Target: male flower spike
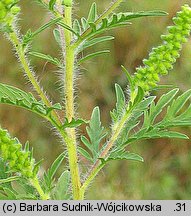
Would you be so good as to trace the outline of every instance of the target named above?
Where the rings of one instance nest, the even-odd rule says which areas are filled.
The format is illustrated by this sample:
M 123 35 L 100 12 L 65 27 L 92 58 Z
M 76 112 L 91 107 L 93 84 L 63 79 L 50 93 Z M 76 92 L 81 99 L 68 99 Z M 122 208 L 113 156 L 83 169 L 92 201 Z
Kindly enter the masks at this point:
M 1 0 L 0 3 L 0 25 L 3 24 L 10 24 L 12 21 L 15 15 L 16 15 L 20 12 L 20 8 L 16 5 L 18 1 L 16 0 Z
M 7 131 L 0 128 L 0 157 L 5 161 L 9 163 L 9 168 L 15 172 L 18 172 L 22 174 L 24 176 L 28 178 L 32 178 L 33 176 L 34 160 L 35 159 L 31 158 L 30 152 L 25 150 L 22 150 L 22 146 L 16 138 L 11 138 Z
M 181 11 L 177 12 L 177 16 L 173 18 L 174 26 L 168 26 L 168 32 L 166 35 L 162 35 L 161 38 L 163 41 L 162 45 L 152 49 L 151 53 L 149 54 L 149 58 L 143 61 L 144 66 L 138 67 L 133 80 L 135 86 L 140 86 L 144 91 L 148 91 L 154 87 L 156 87 L 160 79 L 159 76 L 168 74 L 168 71 L 172 69 L 174 64 L 179 56 L 179 53 L 182 47 L 182 44 L 186 42 L 191 32 L 191 8 L 187 5 L 183 5 Z

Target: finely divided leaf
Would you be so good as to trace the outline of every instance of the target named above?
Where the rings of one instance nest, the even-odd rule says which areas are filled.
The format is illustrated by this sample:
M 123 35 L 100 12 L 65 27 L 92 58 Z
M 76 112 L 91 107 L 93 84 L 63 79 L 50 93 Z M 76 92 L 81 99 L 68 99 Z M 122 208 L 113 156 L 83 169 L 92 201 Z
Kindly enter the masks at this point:
M 156 104 L 153 101 L 149 109 L 144 112 L 144 121 L 141 128 L 127 139 L 122 145 L 123 147 L 129 144 L 130 142 L 142 139 L 157 138 L 173 138 L 188 139 L 188 136 L 179 132 L 173 131 L 171 131 L 167 130 L 171 127 L 182 126 L 190 126 L 191 124 L 191 105 L 189 105 L 186 109 L 185 105 L 188 101 L 191 96 L 191 90 L 189 90 L 184 93 L 175 99 L 174 98 L 178 91 L 178 89 L 174 89 L 163 95 Z M 167 108 L 166 115 L 160 120 L 156 121 L 157 116 L 161 113 L 163 109 L 164 109 Z M 182 108 L 185 107 L 184 109 Z
M 126 102 L 124 93 L 122 89 L 119 84 L 115 84 L 116 100 L 117 100 L 116 104 L 116 108 L 110 113 L 111 116 L 113 121 L 116 122 L 120 119 L 125 110 Z
M 98 158 L 100 151 L 100 144 L 103 139 L 106 135 L 106 133 L 104 133 L 104 128 L 101 124 L 100 117 L 100 112 L 99 107 L 95 107 L 92 113 L 91 120 L 90 118 L 89 126 L 86 127 L 86 130 L 89 137 L 89 140 L 84 136 L 81 137 L 81 139 L 84 144 L 88 149 L 91 152 L 91 157 L 93 161 L 96 161 L 97 157 Z M 80 152 L 89 160 L 90 160 L 89 155 L 90 157 L 90 154 L 87 154 L 86 151 L 82 151 L 82 149 L 80 149 Z
M 140 155 L 133 153 L 131 153 L 123 150 L 121 151 L 111 153 L 109 157 L 106 159 L 101 158 L 102 164 L 103 162 L 106 163 L 112 160 L 132 160 L 137 161 L 144 162 L 144 160 Z
M 54 182 L 55 180 L 54 178 L 55 174 L 63 161 L 65 157 L 65 153 L 61 153 L 56 159 L 48 170 L 48 171 L 44 173 L 44 184 L 45 190 L 50 191 L 51 191 L 54 186 Z
M 169 92 L 161 96 L 161 97 L 155 106 L 154 101 L 152 104 L 149 112 L 151 124 L 153 123 L 155 119 L 161 112 L 165 106 L 171 102 L 171 101 L 175 96 L 179 90 L 178 89 L 174 89 Z
M 12 105 L 24 108 L 38 114 L 43 117 L 48 118 L 50 118 L 48 116 L 52 110 L 62 109 L 60 105 L 61 104 L 56 104 L 50 107 L 48 107 L 41 101 L 37 101 L 37 100 L 31 93 L 27 93 L 15 87 L 8 85 L 0 83 L 0 103 Z

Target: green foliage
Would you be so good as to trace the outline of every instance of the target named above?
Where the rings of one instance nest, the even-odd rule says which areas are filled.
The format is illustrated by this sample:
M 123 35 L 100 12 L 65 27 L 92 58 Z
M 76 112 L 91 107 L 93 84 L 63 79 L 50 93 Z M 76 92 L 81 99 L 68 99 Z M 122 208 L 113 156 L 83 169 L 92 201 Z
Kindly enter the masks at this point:
M 55 200 L 67 200 L 71 198 L 71 195 L 69 191 L 70 181 L 70 172 L 68 171 L 64 171 L 59 178 L 55 187 L 52 193 L 54 194 L 52 195 Z
M 51 63 L 61 68 L 63 67 L 59 60 L 57 58 L 53 57 L 52 56 L 37 52 L 29 52 L 30 55 L 40 58 L 46 60 L 46 61 Z
M 61 164 L 63 161 L 65 157 L 65 153 L 63 153 L 59 155 L 55 160 L 51 166 L 48 170 L 49 171 L 45 172 L 43 177 L 44 183 L 43 181 L 44 186 L 44 190 L 48 192 L 49 192 L 55 187 L 54 182 L 55 184 L 55 175 L 58 169 L 61 165 Z
M 165 137 L 170 138 L 176 138 L 187 139 L 189 138 L 185 135 L 181 133 L 173 131 L 169 131 L 168 128 L 180 126 L 190 126 L 191 124 L 191 112 L 190 105 L 187 109 L 183 110 L 183 106 L 184 106 L 191 96 L 191 90 L 189 90 L 184 93 L 175 99 L 174 98 L 178 91 L 178 89 L 174 89 L 169 92 L 163 95 L 158 102 L 159 103 L 152 102 L 150 109 L 146 110 L 144 113 L 144 121 L 142 126 L 139 131 L 138 131 L 129 137 L 129 139 L 122 145 L 124 146 L 135 140 L 154 138 L 161 138 Z M 163 120 L 158 120 L 157 118 L 159 115 L 166 107 L 166 113 L 162 119 Z M 133 129 L 132 127 L 131 130 Z
M 84 57 L 80 59 L 79 59 L 78 63 L 80 64 L 87 60 L 89 60 L 95 57 L 105 54 L 110 53 L 110 51 L 108 50 L 105 50 L 101 51 L 95 52 Z
M 116 103 L 116 107 L 110 114 L 112 118 L 113 122 L 115 122 L 119 121 L 121 117 L 125 110 L 126 106 L 125 96 L 121 87 L 119 86 L 121 85 L 115 84 L 116 97 L 117 101 Z
M 34 38 L 36 36 L 45 30 L 53 25 L 57 24 L 63 19 L 59 17 L 60 18 L 56 18 L 51 20 L 47 23 L 38 28 L 36 31 L 32 32 L 30 28 L 23 37 L 22 41 L 23 47 L 24 47 L 30 43 Z
M 19 11 L 16 0 L 3 0 L 0 4 L 0 23 L 3 30 L 14 46 L 18 58 L 29 80 L 40 97 L 39 101 L 31 94 L 6 84 L 0 84 L 0 103 L 12 105 L 32 111 L 48 120 L 66 145 L 67 151 L 59 155 L 42 177 L 38 176 L 42 160 L 36 164 L 27 141 L 24 148 L 16 138 L 12 139 L 6 130 L 0 129 L 0 199 L 60 199 L 83 199 L 86 190 L 94 178 L 107 162 L 114 160 L 130 160 L 143 162 L 143 158 L 138 154 L 127 151 L 126 147 L 134 141 L 151 138 L 175 138 L 188 139 L 187 135 L 169 128 L 180 126 L 191 126 L 191 106 L 189 100 L 191 96 L 191 89 L 177 97 L 178 89 L 174 89 L 162 95 L 158 102 L 154 101 L 156 97 L 150 95 L 150 89 L 158 87 L 159 75 L 164 75 L 171 69 L 177 58 L 182 45 L 190 33 L 191 25 L 191 9 L 186 4 L 173 20 L 175 25 L 168 28 L 168 34 L 162 37 L 164 44 L 152 50 L 148 60 L 143 61 L 145 67 L 139 67 L 133 76 L 122 66 L 128 81 L 127 96 L 119 84 L 115 84 L 116 105 L 110 114 L 112 121 L 111 126 L 105 129 L 102 125 L 99 106 L 94 108 L 89 122 L 77 116 L 74 104 L 76 95 L 74 91 L 75 77 L 74 72 L 79 65 L 85 61 L 100 55 L 108 53 L 108 50 L 102 50 L 83 56 L 81 52 L 90 47 L 115 39 L 111 36 L 99 36 L 109 30 L 119 27 L 129 26 L 131 20 L 136 18 L 162 16 L 167 14 L 162 11 L 153 11 L 127 12 L 113 13 L 123 0 L 115 0 L 102 14 L 98 14 L 96 2 L 92 4 L 86 18 L 73 19 L 73 0 L 58 1 L 54 0 L 45 1 L 37 0 L 54 16 L 48 22 L 33 32 L 29 29 L 23 37 L 16 27 L 15 18 Z M 61 95 L 64 102 L 53 105 L 44 91 L 30 66 L 27 56 L 28 54 L 39 58 L 58 66 L 64 89 Z M 29 46 L 35 37 L 55 24 L 56 26 L 52 33 L 62 52 L 62 57 L 58 59 L 46 54 L 34 51 Z M 87 159 L 91 167 L 87 174 L 79 166 L 78 153 Z M 67 153 L 70 166 L 57 178 L 57 174 Z M 78 137 L 76 131 L 86 124 L 86 135 L 80 136 L 83 146 L 78 146 Z M 82 182 L 81 176 L 85 176 Z M 82 55 L 80 59 L 78 54 Z
M 93 162 L 95 162 L 98 157 L 99 157 L 100 149 L 101 142 L 107 134 L 104 132 L 104 128 L 101 124 L 100 117 L 100 112 L 99 107 L 95 107 L 92 113 L 91 118 L 89 124 L 86 128 L 87 133 L 89 137 L 89 139 L 84 136 L 81 136 L 81 140 L 88 150 L 89 151 L 91 152 L 91 156 L 85 149 L 79 147 L 78 150 L 85 158 Z
M 52 110 L 60 110 L 61 108 L 60 104 L 54 104 L 53 106 L 49 107 L 46 106 L 42 101 L 38 101 L 31 93 L 27 93 L 22 90 L 19 89 L 12 86 L 0 83 L 0 103 L 5 104 L 12 105 L 26 109 L 31 111 L 43 117 L 48 118 L 52 116 L 50 115 Z
M 84 124 L 88 123 L 84 120 L 82 119 L 77 119 L 77 120 L 73 118 L 72 121 L 69 122 L 67 118 L 66 117 L 64 124 L 62 126 L 63 129 L 68 128 L 76 128 L 83 124 Z
M 140 156 L 138 154 L 132 153 L 122 150 L 123 151 L 113 152 L 111 153 L 108 158 L 105 159 L 101 158 L 100 159 L 104 164 L 110 161 L 115 160 L 131 160 L 135 161 L 144 162 L 144 159 Z
M 162 11 L 154 11 L 142 12 L 144 11 L 138 12 L 134 12 L 136 13 L 130 12 L 114 14 L 112 16 L 108 17 L 104 17 L 104 13 L 101 17 L 97 18 L 98 17 L 97 12 L 97 8 L 96 3 L 93 3 L 90 9 L 89 14 L 87 19 L 83 17 L 81 20 L 82 27 L 81 27 L 83 34 L 82 32 L 81 38 L 84 39 L 96 36 L 97 35 L 102 33 L 107 30 L 112 29 L 117 27 L 126 26 L 130 24 L 128 21 L 132 19 L 137 18 L 149 16 L 162 16 L 166 15 L 166 13 Z M 84 33 L 88 30 L 87 29 L 91 30 L 87 33 Z

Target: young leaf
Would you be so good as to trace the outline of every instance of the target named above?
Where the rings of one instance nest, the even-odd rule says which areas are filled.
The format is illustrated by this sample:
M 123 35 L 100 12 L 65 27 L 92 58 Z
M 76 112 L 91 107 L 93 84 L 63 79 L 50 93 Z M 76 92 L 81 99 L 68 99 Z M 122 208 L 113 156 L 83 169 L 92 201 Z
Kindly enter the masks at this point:
M 104 37 L 99 37 L 94 39 L 85 41 L 85 43 L 79 48 L 78 53 L 89 47 L 96 45 L 96 44 L 111 40 L 115 39 L 114 38 L 113 36 L 102 36 Z
M 65 157 L 65 153 L 61 153 L 56 159 L 48 170 L 48 171 L 44 173 L 43 179 L 44 189 L 45 190 L 48 192 L 50 192 L 54 186 L 55 179 L 54 178 L 56 172 L 60 166 L 63 161 Z
M 119 84 L 115 84 L 116 100 L 117 100 L 116 104 L 116 108 L 110 113 L 111 116 L 113 121 L 116 122 L 119 120 L 124 112 L 126 104 L 125 97 L 125 96 L 122 89 Z
M 86 127 L 86 130 L 89 137 L 89 144 L 87 144 L 88 140 L 88 139 L 83 136 L 82 135 L 81 139 L 91 152 L 93 161 L 97 161 L 96 160 L 99 155 L 100 149 L 100 144 L 102 140 L 106 135 L 106 133 L 104 133 L 104 128 L 101 124 L 100 117 L 100 112 L 99 107 L 95 107 L 92 113 L 91 118 L 89 124 L 90 125 Z M 80 150 L 83 155 L 84 157 L 85 155 L 85 151 Z M 89 154 L 87 158 L 89 161 Z
M 103 51 L 99 51 L 88 55 L 82 58 L 78 61 L 79 64 L 83 63 L 85 61 L 89 60 L 93 58 L 101 55 L 110 53 L 110 51 L 109 50 L 105 50 Z
M 134 90 L 134 86 L 132 77 L 131 76 L 127 70 L 122 64 L 121 66 L 124 73 L 125 73 L 130 86 L 130 89 L 133 90 Z
M 83 30 L 83 31 L 87 31 L 85 30 L 87 29 L 89 25 L 87 20 L 85 20 L 87 19 L 83 17 L 81 18 L 81 22 Z
M 92 156 L 84 149 L 82 147 L 78 147 L 78 152 L 84 157 L 88 160 L 92 162 L 93 162 Z
M 97 6 L 95 2 L 91 5 L 91 6 L 87 20 L 88 23 L 95 22 L 95 21 L 97 18 Z
M 73 28 L 75 32 L 79 35 L 81 35 L 81 27 L 79 22 L 76 18 L 73 23 Z
M 154 102 L 153 103 L 151 106 L 150 113 L 150 118 L 151 124 L 152 124 L 157 116 L 158 115 L 159 115 L 164 107 L 171 102 L 171 101 L 175 96 L 179 90 L 180 89 L 174 89 L 172 90 L 166 94 L 162 95 L 162 96 L 157 103 L 155 107 Z
M 54 29 L 53 32 L 54 37 L 59 46 L 61 47 L 61 38 L 60 33 L 58 29 Z
M 63 67 L 61 64 L 61 63 L 57 58 L 53 57 L 52 56 L 37 52 L 32 51 L 28 53 L 31 55 L 42 59 L 43 59 L 59 67 Z
M 177 114 L 184 105 L 189 99 L 191 96 L 191 89 L 187 91 L 180 96 L 175 100 L 173 102 L 171 106 L 169 106 L 167 114 L 167 118 L 171 118 Z
M 78 127 L 83 124 L 84 124 L 88 123 L 82 119 L 78 119 L 76 120 L 73 118 L 71 122 L 68 122 L 68 119 L 65 119 L 65 121 L 62 127 L 65 129 L 66 128 L 74 128 Z
M 47 173 L 48 178 L 51 180 L 53 179 L 56 172 L 60 166 L 63 161 L 65 157 L 65 153 L 61 153 L 56 159 L 51 166 Z
M 68 171 L 64 171 L 60 177 L 59 178 L 56 184 L 56 186 L 53 191 L 53 196 L 55 200 L 68 200 L 70 196 L 68 190 L 69 190 L 70 178 L 70 172 Z

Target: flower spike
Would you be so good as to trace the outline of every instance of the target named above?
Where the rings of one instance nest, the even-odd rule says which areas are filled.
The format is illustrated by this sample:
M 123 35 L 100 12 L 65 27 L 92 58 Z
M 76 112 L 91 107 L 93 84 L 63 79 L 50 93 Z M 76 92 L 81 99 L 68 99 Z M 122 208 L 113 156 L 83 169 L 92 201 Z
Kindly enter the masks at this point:
M 182 47 L 182 44 L 186 42 L 191 32 L 191 8 L 187 5 L 183 5 L 181 11 L 177 13 L 177 16 L 173 18 L 174 26 L 168 27 L 168 32 L 166 35 L 162 35 L 161 38 L 163 41 L 162 45 L 152 49 L 151 53 L 149 54 L 149 58 L 143 61 L 144 66 L 138 67 L 133 80 L 135 86 L 140 86 L 144 91 L 148 91 L 157 86 L 157 84 L 160 80 L 160 75 L 167 75 L 169 70 L 173 69 L 173 64 L 175 63 L 177 58 L 179 57 L 179 53 Z

